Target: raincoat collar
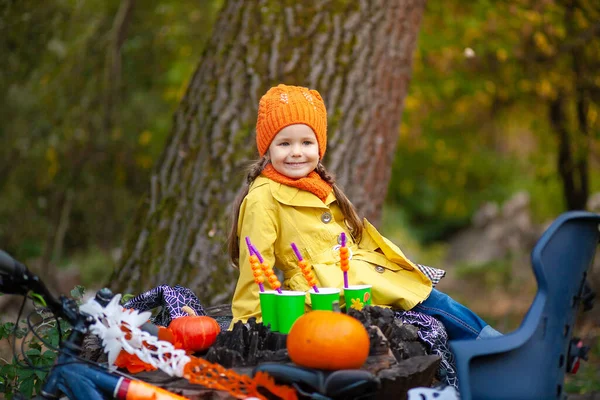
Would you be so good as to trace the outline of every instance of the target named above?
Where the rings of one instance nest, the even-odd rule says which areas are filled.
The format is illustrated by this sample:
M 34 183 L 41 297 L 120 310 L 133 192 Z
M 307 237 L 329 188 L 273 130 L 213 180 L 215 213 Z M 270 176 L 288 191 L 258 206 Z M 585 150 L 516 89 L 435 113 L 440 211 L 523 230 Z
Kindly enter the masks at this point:
M 252 184 L 249 191 L 251 191 L 255 188 L 268 184 L 274 198 L 279 202 L 286 205 L 297 207 L 305 207 L 328 208 L 328 205 L 335 201 L 336 199 L 333 191 L 329 194 L 324 203 L 316 196 L 310 192 L 289 186 L 276 182 L 263 176 L 258 176 Z

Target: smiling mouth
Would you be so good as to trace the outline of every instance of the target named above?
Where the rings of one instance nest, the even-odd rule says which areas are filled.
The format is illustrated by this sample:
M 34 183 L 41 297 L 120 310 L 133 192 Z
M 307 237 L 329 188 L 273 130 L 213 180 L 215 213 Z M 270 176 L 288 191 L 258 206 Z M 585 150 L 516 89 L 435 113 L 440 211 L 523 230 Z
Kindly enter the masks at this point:
M 286 163 L 287 166 L 293 167 L 297 167 L 302 166 L 306 164 L 305 162 L 300 162 L 302 163 Z

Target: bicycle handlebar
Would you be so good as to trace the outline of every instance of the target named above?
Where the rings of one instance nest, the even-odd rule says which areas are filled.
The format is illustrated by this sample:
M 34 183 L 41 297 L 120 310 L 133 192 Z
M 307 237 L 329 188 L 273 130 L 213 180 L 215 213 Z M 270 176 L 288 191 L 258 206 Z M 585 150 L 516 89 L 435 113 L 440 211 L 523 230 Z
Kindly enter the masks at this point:
M 60 317 L 69 323 L 72 327 L 71 332 L 66 340 L 60 343 L 59 357 L 55 365 L 47 376 L 40 394 L 35 398 L 46 399 L 55 399 L 62 393 L 61 384 L 66 366 L 79 358 L 84 337 L 88 333 L 89 325 L 95 321 L 93 317 L 81 311 L 74 300 L 62 295 L 57 298 L 51 293 L 41 279 L 33 273 L 23 264 L 17 261 L 4 251 L 0 249 L 0 292 L 26 296 L 31 291 L 36 293 L 44 299 L 47 307 L 56 317 Z M 104 307 L 113 299 L 113 293 L 107 287 L 97 292 L 94 300 Z M 159 337 L 159 327 L 147 321 L 139 328 L 155 336 Z M 87 389 L 95 394 L 98 388 L 92 385 Z M 92 369 L 94 377 L 98 378 L 98 372 Z
M 0 250 L 0 292 L 10 294 L 15 294 L 26 295 L 30 291 L 35 292 L 42 296 L 48 308 L 57 316 L 63 317 L 68 321 L 72 323 L 77 319 L 77 313 L 76 306 L 66 298 L 62 296 L 58 299 L 52 294 L 38 276 L 34 274 L 23 264 L 16 260 L 3 250 Z
M 27 269 L 25 265 L 17 261 L 4 251 L 0 249 L 0 292 L 5 293 L 26 295 L 29 290 L 39 293 L 45 300 L 49 309 L 56 315 L 65 319 L 73 325 L 75 325 L 81 316 L 81 314 L 72 299 L 62 296 L 58 299 L 52 295 L 40 278 Z M 112 299 L 113 294 L 109 289 L 105 288 L 97 292 L 95 298 L 97 302 L 104 306 Z M 144 323 L 140 328 L 154 336 L 158 336 L 158 327 L 150 322 Z
M 9 254 L 2 250 L 0 250 L 0 273 L 3 272 L 10 277 L 14 279 L 22 278 L 26 274 L 27 268 L 21 263 L 12 258 Z

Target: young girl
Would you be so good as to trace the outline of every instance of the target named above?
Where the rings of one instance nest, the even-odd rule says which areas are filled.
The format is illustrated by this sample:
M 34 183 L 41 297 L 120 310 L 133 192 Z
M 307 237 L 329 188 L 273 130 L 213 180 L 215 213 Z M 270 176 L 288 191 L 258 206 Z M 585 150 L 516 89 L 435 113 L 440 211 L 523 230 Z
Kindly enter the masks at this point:
M 432 281 L 437 282 L 436 270 L 425 268 L 408 260 L 400 249 L 380 234 L 367 220 L 361 221 L 351 203 L 336 184 L 321 162 L 326 150 L 327 134 L 327 116 L 325 106 L 319 92 L 305 88 L 280 84 L 267 92 L 260 100 L 256 130 L 256 141 L 260 160 L 253 165 L 247 177 L 247 183 L 234 206 L 233 214 L 234 218 L 229 239 L 229 251 L 233 264 L 239 267 L 240 273 L 233 299 L 232 307 L 234 322 L 260 316 L 258 286 L 254 281 L 247 247 L 243 238 L 249 237 L 267 263 L 281 270 L 284 276 L 283 289 L 306 291 L 310 288 L 297 264 L 297 259 L 290 245 L 293 241 L 312 267 L 321 287 L 343 288 L 343 275 L 339 267 L 338 237 L 344 231 L 352 254 L 348 276 L 350 284 L 372 284 L 372 305 L 390 306 L 396 309 L 417 311 L 435 317 L 443 323 L 450 339 L 482 338 L 500 335 L 470 310 L 432 287 Z

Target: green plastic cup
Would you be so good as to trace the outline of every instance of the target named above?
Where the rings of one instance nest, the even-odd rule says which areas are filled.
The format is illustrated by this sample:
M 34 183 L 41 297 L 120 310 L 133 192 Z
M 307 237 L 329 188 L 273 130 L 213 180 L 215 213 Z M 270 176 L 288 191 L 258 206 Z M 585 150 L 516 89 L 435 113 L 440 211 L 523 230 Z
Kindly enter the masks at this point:
M 280 333 L 285 334 L 289 333 L 292 326 L 297 319 L 305 313 L 305 293 L 298 291 L 282 291 L 282 293 L 275 293 L 275 305 L 276 317 L 278 321 L 278 328 Z
M 313 310 L 322 310 L 333 311 L 333 306 L 335 302 L 339 303 L 341 290 L 336 288 L 318 288 L 319 292 L 317 293 L 312 289 L 309 291 Z
M 276 291 L 272 290 L 268 290 L 263 292 L 259 292 L 259 296 L 262 316 L 262 321 L 264 325 L 270 325 L 270 329 L 274 332 L 278 332 L 278 321 L 276 317 L 277 316 L 275 308 L 276 299 L 275 298 Z
M 351 285 L 347 288 L 344 288 L 344 296 L 346 304 L 346 310 L 353 308 L 361 310 L 365 305 L 371 305 L 371 301 L 372 297 L 371 292 L 372 285 Z

